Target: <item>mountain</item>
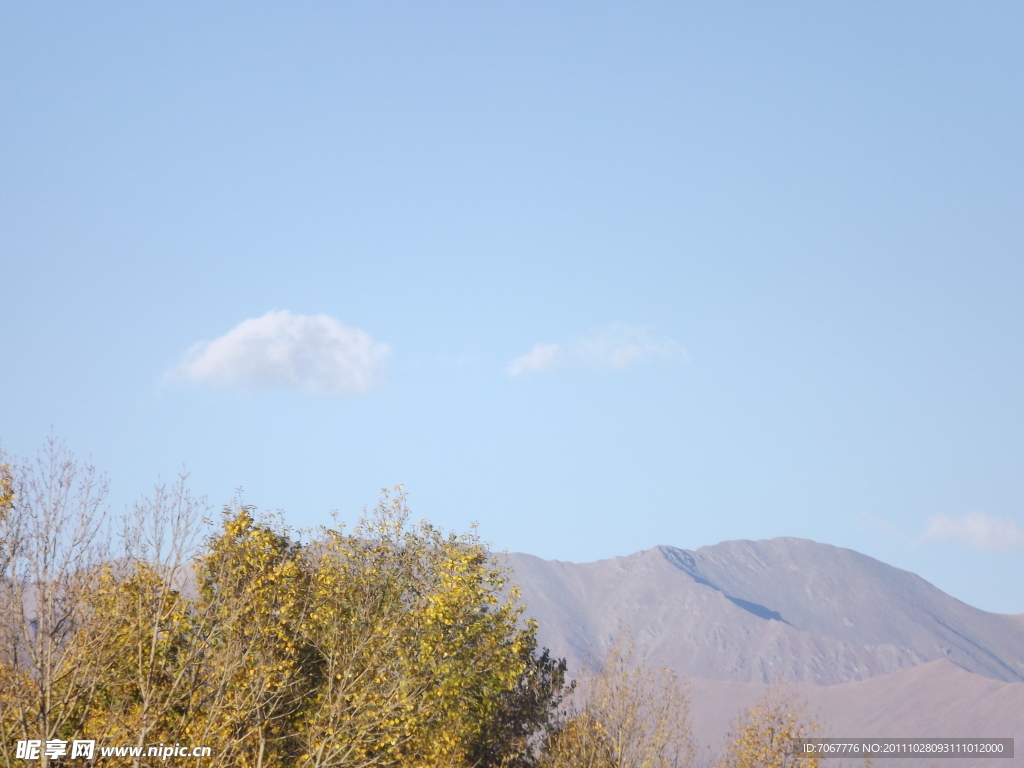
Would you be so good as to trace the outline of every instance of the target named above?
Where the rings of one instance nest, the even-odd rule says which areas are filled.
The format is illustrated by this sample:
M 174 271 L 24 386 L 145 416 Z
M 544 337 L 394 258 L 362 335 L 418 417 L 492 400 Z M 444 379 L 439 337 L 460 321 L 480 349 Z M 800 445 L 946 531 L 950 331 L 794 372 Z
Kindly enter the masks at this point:
M 860 681 L 942 659 L 970 672 L 1003 682 L 1024 682 L 1024 616 L 993 615 L 954 599 L 918 576 L 856 552 L 803 539 L 779 538 L 759 541 L 731 541 L 690 551 L 664 545 L 624 557 L 584 564 L 550 561 L 519 553 L 502 555 L 520 589 L 528 614 L 539 620 L 541 644 L 568 658 L 573 669 L 589 657 L 597 657 L 622 627 L 650 653 L 653 663 L 674 668 L 686 677 L 747 683 L 790 681 L 830 685 Z

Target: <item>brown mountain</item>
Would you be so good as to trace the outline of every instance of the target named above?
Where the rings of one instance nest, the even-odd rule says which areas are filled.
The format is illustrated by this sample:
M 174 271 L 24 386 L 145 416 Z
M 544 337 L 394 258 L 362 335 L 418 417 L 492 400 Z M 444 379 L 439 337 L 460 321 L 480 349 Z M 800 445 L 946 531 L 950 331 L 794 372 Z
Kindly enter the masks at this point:
M 541 642 L 576 665 L 591 654 L 597 656 L 622 626 L 650 651 L 654 661 L 674 668 L 688 677 L 745 682 L 804 681 L 825 685 L 858 681 L 942 659 L 968 671 L 1005 682 L 1024 682 L 1024 617 L 987 613 L 953 598 L 919 577 L 851 550 L 791 537 L 757 541 L 732 541 L 691 551 L 664 546 L 622 557 L 582 564 L 552 561 L 515 553 L 505 555 L 530 614 L 539 620 Z

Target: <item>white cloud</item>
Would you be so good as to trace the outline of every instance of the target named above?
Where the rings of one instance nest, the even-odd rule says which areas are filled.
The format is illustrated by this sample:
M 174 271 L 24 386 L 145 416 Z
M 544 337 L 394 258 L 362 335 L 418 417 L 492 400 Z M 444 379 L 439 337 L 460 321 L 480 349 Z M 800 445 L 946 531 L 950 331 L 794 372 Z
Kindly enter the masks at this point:
M 530 372 L 548 371 L 558 367 L 573 365 L 621 370 L 639 363 L 655 360 L 668 360 L 686 357 L 686 350 L 671 338 L 655 336 L 648 328 L 618 324 L 613 324 L 592 335 L 565 346 L 555 343 L 535 345 L 530 352 L 511 361 L 507 367 L 508 374 L 515 376 Z
M 667 360 L 677 357 L 686 357 L 685 349 L 675 341 L 665 337 L 659 338 L 654 336 L 649 329 L 621 324 L 613 324 L 594 335 L 580 341 L 576 348 L 577 355 L 584 361 L 596 365 L 621 370 L 641 362 L 652 360 Z
M 984 550 L 992 550 L 1024 548 L 1024 533 L 1009 519 L 991 516 L 979 511 L 973 511 L 962 517 L 958 518 L 943 515 L 933 516 L 928 519 L 928 526 L 921 539 L 951 539 L 960 541 L 973 549 Z
M 564 364 L 564 354 L 560 344 L 537 344 L 526 354 L 512 360 L 507 367 L 508 373 L 514 377 L 526 373 L 550 370 Z
M 271 311 L 261 317 L 244 320 L 220 338 L 194 346 L 176 373 L 193 381 L 215 383 L 243 389 L 299 389 L 322 396 L 352 395 L 366 392 L 381 380 L 383 363 L 389 353 L 387 345 L 375 341 L 364 331 L 347 327 L 328 315 L 296 315 L 286 311 Z

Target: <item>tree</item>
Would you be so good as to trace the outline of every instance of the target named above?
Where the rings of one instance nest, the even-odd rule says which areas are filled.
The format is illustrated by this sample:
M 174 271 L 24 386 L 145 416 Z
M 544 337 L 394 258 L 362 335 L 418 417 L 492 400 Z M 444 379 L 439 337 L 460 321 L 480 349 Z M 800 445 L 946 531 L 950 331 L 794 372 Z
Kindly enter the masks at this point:
M 552 768 L 680 768 L 693 764 L 694 752 L 689 723 L 689 700 L 684 688 L 672 670 L 651 668 L 644 653 L 638 653 L 631 639 L 619 637 L 612 645 L 601 665 L 586 672 L 580 679 L 564 721 L 548 740 L 545 766 Z
M 0 462 L 0 514 L 4 514 L 11 508 L 14 499 L 13 478 L 11 473 L 9 464 Z M 1 452 L 0 454 L 0 459 L 4 458 Z
M 574 688 L 565 684 L 566 660 L 553 658 L 547 648 L 537 653 L 535 636 L 531 630 L 528 642 L 522 644 L 520 652 L 525 669 L 514 686 L 499 697 L 497 706 L 488 722 L 469 746 L 467 762 L 471 765 L 492 766 L 503 768 L 531 768 L 542 764 L 542 747 L 560 725 L 559 708 L 563 700 Z
M 202 702 L 194 708 L 201 724 L 192 730 L 205 744 L 216 744 L 215 758 L 219 765 L 261 766 L 293 764 L 298 756 L 293 734 L 300 707 L 309 690 L 310 666 L 314 661 L 301 639 L 301 625 L 307 619 L 310 575 L 304 566 L 302 546 L 277 527 L 254 518 L 252 507 L 241 505 L 225 509 L 222 530 L 210 539 L 196 562 L 198 590 L 194 613 L 204 619 L 204 631 L 195 639 L 204 645 Z
M 804 717 L 803 709 L 793 697 L 783 695 L 778 687 L 773 686 L 764 698 L 748 710 L 738 721 L 728 739 L 725 751 L 716 764 L 716 768 L 817 768 L 821 758 L 796 751 L 794 747 L 796 740 L 811 737 L 819 728 L 818 724 Z
M 111 631 L 90 609 L 88 596 L 97 590 L 99 566 L 109 560 L 106 502 L 107 483 L 92 466 L 79 464 L 64 445 L 51 438 L 34 462 L 25 462 L 4 474 L 2 486 L 5 511 L 0 517 L 0 540 L 4 545 L 0 575 L 0 757 L 10 760 L 15 740 L 28 738 L 55 739 L 76 731 L 100 681 L 114 660 L 101 652 Z M 44 754 L 41 765 L 49 764 Z
M 94 613 L 102 616 L 111 630 L 101 654 L 118 660 L 100 682 L 83 724 L 84 733 L 101 734 L 111 743 L 141 747 L 155 743 L 200 743 L 194 729 L 203 722 L 199 715 L 212 694 L 205 668 L 210 656 L 210 643 L 218 618 L 208 603 L 201 606 L 195 598 L 194 557 L 204 521 L 205 501 L 192 497 L 186 486 L 187 475 L 182 474 L 173 486 L 157 485 L 151 498 L 142 498 L 122 520 L 122 541 L 125 548 L 116 561 L 103 566 L 98 589 L 88 599 Z M 136 768 L 148 762 L 141 754 L 132 760 Z
M 4 462 L 4 454 L 0 450 L 0 523 L 6 518 L 12 508 L 15 497 L 14 480 L 10 465 Z M 0 539 L 0 575 L 6 574 L 9 562 L 8 558 L 10 550 L 9 545 Z
M 306 713 L 302 739 L 310 764 L 318 766 L 524 766 L 532 757 L 531 737 L 547 723 L 541 709 L 555 710 L 565 668 L 545 655 L 536 658 L 535 624 L 521 624 L 515 588 L 503 596 L 505 578 L 475 534 L 447 535 L 424 521 L 409 525 L 404 493 L 398 487 L 393 494 L 386 492 L 373 513 L 348 534 L 341 529 L 324 529 L 309 557 L 315 595 L 304 630 L 320 661 L 321 676 Z M 516 701 L 524 705 L 515 716 L 509 709 Z

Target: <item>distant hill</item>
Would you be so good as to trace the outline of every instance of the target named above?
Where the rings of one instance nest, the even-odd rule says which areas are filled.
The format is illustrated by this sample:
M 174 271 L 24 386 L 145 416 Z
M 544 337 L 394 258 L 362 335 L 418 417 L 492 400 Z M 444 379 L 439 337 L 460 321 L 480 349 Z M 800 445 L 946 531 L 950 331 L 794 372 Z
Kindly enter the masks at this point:
M 1016 738 L 1014 759 L 876 759 L 876 768 L 925 768 L 936 765 L 945 768 L 1013 768 L 1024 765 L 1022 738 L 1024 734 L 1024 683 L 1005 683 L 967 672 L 943 659 L 860 682 L 821 687 L 807 682 L 786 684 L 783 689 L 806 704 L 806 714 L 824 726 L 820 736 L 841 737 L 975 737 Z M 767 691 L 764 685 L 697 679 L 691 681 L 691 715 L 699 746 L 720 749 L 737 714 L 755 703 Z M 827 761 L 824 768 L 861 766 L 857 761 Z
M 755 541 L 732 541 L 691 551 L 664 546 L 618 558 L 582 564 L 545 560 L 521 553 L 503 555 L 521 589 L 528 613 L 539 621 L 541 642 L 575 666 L 589 656 L 599 657 L 620 626 L 627 628 L 658 664 L 672 667 L 688 677 L 747 683 L 790 681 L 830 685 L 859 681 L 940 660 L 997 681 L 1024 682 L 1024 616 L 993 615 L 954 599 L 918 576 L 851 550 L 794 538 Z

